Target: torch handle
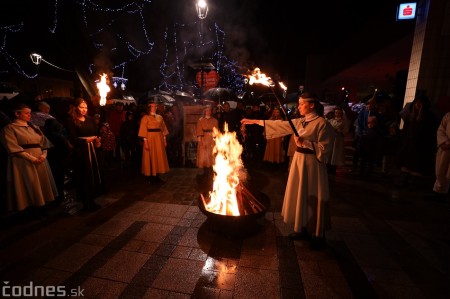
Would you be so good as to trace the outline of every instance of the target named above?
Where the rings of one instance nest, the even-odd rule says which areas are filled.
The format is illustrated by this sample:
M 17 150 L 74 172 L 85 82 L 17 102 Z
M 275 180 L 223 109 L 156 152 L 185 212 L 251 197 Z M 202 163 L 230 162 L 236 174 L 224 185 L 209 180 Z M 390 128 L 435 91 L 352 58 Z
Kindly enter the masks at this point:
M 272 92 L 274 95 L 280 107 L 280 108 L 288 121 L 292 129 L 294 134 L 298 137 L 300 137 L 298 132 L 296 128 L 288 114 L 284 108 L 284 107 L 281 102 L 281 101 L 278 96 L 277 96 L 273 87 L 271 87 Z

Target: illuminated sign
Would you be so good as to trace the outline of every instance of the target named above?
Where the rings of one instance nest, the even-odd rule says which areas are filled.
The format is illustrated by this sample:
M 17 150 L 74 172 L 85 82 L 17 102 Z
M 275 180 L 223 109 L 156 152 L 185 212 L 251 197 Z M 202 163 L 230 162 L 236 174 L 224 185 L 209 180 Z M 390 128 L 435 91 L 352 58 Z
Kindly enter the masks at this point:
M 416 15 L 416 12 L 417 2 L 413 2 L 409 3 L 403 3 L 399 4 L 397 14 L 397 20 L 403 20 L 414 19 Z

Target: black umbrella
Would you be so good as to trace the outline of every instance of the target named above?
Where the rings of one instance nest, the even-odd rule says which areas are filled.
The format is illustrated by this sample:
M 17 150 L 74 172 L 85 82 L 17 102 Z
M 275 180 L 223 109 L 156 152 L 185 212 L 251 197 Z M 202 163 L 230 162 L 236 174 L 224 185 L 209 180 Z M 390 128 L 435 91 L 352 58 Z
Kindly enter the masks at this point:
M 181 91 L 177 90 L 173 92 L 172 95 L 173 96 L 184 98 L 188 98 L 192 99 L 194 96 L 191 92 L 183 91 Z
M 208 98 L 212 100 L 221 103 L 219 102 L 230 101 L 234 101 L 238 98 L 237 97 L 235 93 L 232 89 L 226 88 L 216 87 L 218 88 L 213 88 L 209 89 L 203 93 L 203 98 Z
M 174 90 L 171 95 L 176 99 L 184 103 L 190 103 L 194 102 L 194 94 L 188 91 L 186 91 Z
M 153 100 L 156 103 L 172 104 L 177 101 L 176 100 L 171 94 L 171 93 L 164 91 L 160 90 L 149 94 L 147 101 Z

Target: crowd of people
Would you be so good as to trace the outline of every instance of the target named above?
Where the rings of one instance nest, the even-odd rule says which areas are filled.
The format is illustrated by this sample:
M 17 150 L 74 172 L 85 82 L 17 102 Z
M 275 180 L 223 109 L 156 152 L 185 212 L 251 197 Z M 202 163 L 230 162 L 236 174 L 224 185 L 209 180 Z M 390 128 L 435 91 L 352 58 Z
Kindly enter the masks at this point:
M 145 104 L 140 107 L 132 106 L 125 108 L 121 102 L 109 105 L 103 109 L 96 107 L 90 102 L 82 98 L 75 98 L 67 111 L 67 119 L 57 119 L 51 115 L 51 106 L 44 101 L 39 101 L 33 108 L 23 103 L 16 103 L 9 110 L 1 113 L 1 162 L 3 166 L 1 174 L 1 213 L 16 212 L 20 215 L 44 216 L 48 207 L 57 206 L 64 202 L 67 191 L 67 181 L 74 187 L 76 201 L 82 204 L 82 210 L 90 212 L 97 210 L 101 207 L 96 201 L 98 197 L 106 193 L 108 185 L 106 171 L 116 171 L 118 167 L 129 167 L 140 164 L 141 172 L 150 184 L 162 182 L 158 175 L 169 171 L 169 160 L 165 150 L 171 149 L 165 137 L 179 135 L 180 130 L 175 130 L 180 124 L 179 113 L 175 113 L 153 101 Z M 176 138 L 172 137 L 172 148 L 177 148 L 173 143 Z M 167 131 L 166 122 L 170 127 L 172 132 Z M 174 156 L 172 162 L 181 159 Z M 181 151 L 175 150 L 179 155 Z
M 435 175 L 436 180 L 432 190 L 436 198 L 446 198 L 450 184 L 450 136 L 449 113 L 440 120 L 431 110 L 431 102 L 427 97 L 419 96 L 401 110 L 393 112 L 388 100 L 378 100 L 375 95 L 355 111 L 338 105 L 334 106 L 325 113 L 323 103 L 316 94 L 306 92 L 298 95 L 298 113 L 286 118 L 285 111 L 276 105 L 262 107 L 258 104 L 246 107 L 240 102 L 234 110 L 227 101 L 219 106 L 205 106 L 196 128 L 197 145 L 196 166 L 210 179 L 213 174 L 214 130 L 234 132 L 243 147 L 243 161 L 254 161 L 286 167 L 289 173 L 282 212 L 284 221 L 293 225 L 292 239 L 309 238 L 314 246 L 322 245 L 327 224 L 325 215 L 329 198 L 328 177 L 346 164 L 345 137 L 352 135 L 354 152 L 351 171 L 368 180 L 378 168 L 384 176 L 391 176 L 398 169 L 401 174 L 403 186 L 414 186 L 423 178 Z M 160 175 L 169 172 L 171 167 L 182 167 L 183 127 L 182 112 L 178 105 L 167 106 L 154 99 L 143 105 L 125 107 L 120 101 L 101 110 L 82 98 L 76 98 L 70 107 L 67 120 L 59 120 L 51 115 L 50 105 L 41 100 L 34 110 L 23 104 L 16 105 L 9 116 L 2 112 L 1 150 L 2 175 L 2 191 L 3 211 L 41 211 L 50 204 L 61 204 L 64 199 L 66 177 L 71 176 L 78 200 L 86 211 L 94 211 L 100 208 L 94 199 L 107 192 L 108 183 L 105 171 L 113 171 L 117 165 L 140 166 L 140 172 L 149 184 L 163 183 Z

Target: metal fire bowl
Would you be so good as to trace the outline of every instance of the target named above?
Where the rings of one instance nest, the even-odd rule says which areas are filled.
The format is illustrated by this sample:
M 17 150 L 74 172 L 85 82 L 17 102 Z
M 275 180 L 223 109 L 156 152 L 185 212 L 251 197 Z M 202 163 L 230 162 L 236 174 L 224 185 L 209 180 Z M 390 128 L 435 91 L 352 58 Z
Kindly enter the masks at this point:
M 200 195 L 198 199 L 198 205 L 203 214 L 207 217 L 207 219 L 204 224 L 210 231 L 224 236 L 228 238 L 242 238 L 250 236 L 257 233 L 259 231 L 264 227 L 265 215 L 270 205 L 270 201 L 267 196 L 259 192 L 251 191 L 254 196 L 263 204 L 265 208 L 258 212 L 252 213 L 245 215 L 238 216 L 224 215 L 213 213 L 207 210 L 204 205 Z M 204 194 L 205 199 L 209 197 L 209 194 Z

